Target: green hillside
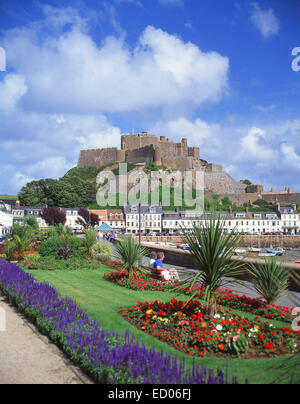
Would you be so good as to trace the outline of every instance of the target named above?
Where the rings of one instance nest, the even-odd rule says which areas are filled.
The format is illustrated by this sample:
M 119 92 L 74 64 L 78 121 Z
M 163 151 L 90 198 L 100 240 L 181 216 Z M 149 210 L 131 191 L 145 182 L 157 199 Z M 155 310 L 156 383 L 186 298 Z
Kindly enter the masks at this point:
M 5 194 L 3 195 L 0 194 L 0 200 L 14 201 L 18 200 L 18 196 L 6 195 Z
M 111 164 L 111 165 L 98 168 L 94 166 L 82 168 L 75 167 L 68 171 L 64 176 L 57 180 L 51 179 L 42 179 L 38 181 L 32 181 L 22 188 L 18 196 L 0 196 L 0 199 L 6 199 L 10 198 L 15 201 L 18 197 L 23 206 L 33 206 L 42 207 L 46 205 L 51 206 L 57 206 L 65 208 L 80 207 L 95 209 L 121 209 L 123 206 L 123 202 L 127 195 L 122 196 L 110 194 L 111 202 L 107 203 L 105 200 L 101 207 L 96 203 L 97 186 L 96 181 L 97 176 L 101 171 L 109 169 L 117 176 L 119 172 L 118 164 Z M 204 199 L 204 208 L 209 209 L 213 208 L 219 211 L 231 209 L 237 211 L 244 211 L 246 207 L 251 211 L 273 211 L 274 207 L 263 200 L 258 200 L 252 204 L 248 203 L 241 206 L 234 205 L 228 196 L 221 199 L 218 195 L 212 195 L 212 200 Z M 188 209 L 191 210 L 197 207 L 183 204 L 181 206 L 175 205 L 174 198 L 177 189 L 169 188 L 170 196 L 170 202 L 166 206 L 162 206 L 163 210 L 175 210 L 175 208 L 182 210 Z M 145 172 L 149 174 L 153 171 L 164 168 L 156 166 L 152 161 L 145 169 Z M 151 204 L 153 194 L 143 195 L 142 202 Z M 135 164 L 129 163 L 127 168 L 129 172 L 136 168 Z M 159 202 L 163 202 L 162 193 L 162 188 L 160 185 L 159 190 Z M 192 197 L 196 198 L 196 191 L 192 190 Z M 184 200 L 184 194 L 182 194 L 182 200 Z

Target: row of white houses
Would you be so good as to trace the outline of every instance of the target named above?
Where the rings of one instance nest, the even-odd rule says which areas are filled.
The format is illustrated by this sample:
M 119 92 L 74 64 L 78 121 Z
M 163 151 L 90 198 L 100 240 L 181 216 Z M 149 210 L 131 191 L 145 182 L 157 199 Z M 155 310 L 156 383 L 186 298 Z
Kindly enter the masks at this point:
M 276 233 L 297 234 L 300 230 L 300 216 L 295 207 L 278 207 L 277 212 L 259 212 L 255 213 L 249 212 L 218 212 L 219 216 L 224 220 L 225 228 L 229 231 L 233 230 L 239 233 L 259 234 L 268 233 Z M 159 206 L 151 207 L 141 206 L 141 230 L 143 233 L 152 232 L 163 232 L 171 234 L 180 233 L 181 228 L 192 229 L 194 225 L 199 225 L 209 218 L 209 212 L 181 211 L 176 212 L 172 211 L 163 211 Z M 126 217 L 126 228 L 128 232 L 137 233 L 139 230 L 139 208 L 135 206 L 133 207 L 129 206 L 124 209 Z
M 199 225 L 209 218 L 209 212 L 183 211 L 163 211 L 160 205 L 141 205 L 140 209 L 136 204 L 131 206 L 125 206 L 123 210 L 105 211 L 99 211 L 100 226 L 104 224 L 113 231 L 124 231 L 135 234 L 139 232 L 140 220 L 141 222 L 141 232 L 147 234 L 155 234 L 160 233 L 173 234 L 180 233 L 182 227 L 186 229 L 192 229 L 194 224 Z M 240 233 L 258 234 L 271 233 L 300 234 L 300 214 L 297 212 L 295 204 L 293 207 L 283 207 L 277 206 L 276 212 L 219 212 L 220 217 L 225 220 L 225 228 L 229 231 L 234 230 Z M 22 221 L 28 216 L 32 216 L 36 217 L 40 228 L 46 228 L 47 224 L 41 217 L 42 208 L 13 206 L 12 208 L 0 201 L 0 238 L 7 232 L 15 221 Z M 71 208 L 69 209 L 62 209 L 66 214 L 66 225 L 75 230 L 81 230 L 81 226 L 77 224 L 79 208 Z

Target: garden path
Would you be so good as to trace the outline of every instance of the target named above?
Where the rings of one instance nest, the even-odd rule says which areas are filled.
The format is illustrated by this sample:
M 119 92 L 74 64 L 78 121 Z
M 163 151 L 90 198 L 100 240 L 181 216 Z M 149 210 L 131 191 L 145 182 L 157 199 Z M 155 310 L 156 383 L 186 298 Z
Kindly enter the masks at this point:
M 85 381 L 77 371 L 60 352 L 55 346 L 48 341 L 46 337 L 40 336 L 31 325 L 18 314 L 15 309 L 5 302 L 4 296 L 0 293 L 0 384 L 83 384 Z M 6 321 L 4 323 L 4 316 Z

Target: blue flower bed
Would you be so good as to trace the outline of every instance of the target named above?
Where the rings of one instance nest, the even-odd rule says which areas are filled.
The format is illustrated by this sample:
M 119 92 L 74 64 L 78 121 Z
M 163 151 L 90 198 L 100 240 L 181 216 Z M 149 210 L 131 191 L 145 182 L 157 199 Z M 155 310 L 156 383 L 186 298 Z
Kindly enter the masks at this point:
M 8 298 L 10 302 L 16 306 L 18 310 L 26 315 L 37 327 L 63 350 L 73 361 L 100 383 L 123 384 L 127 383 L 148 384 L 229 384 L 227 372 L 220 371 L 216 373 L 209 369 L 199 367 L 194 365 L 192 370 L 187 370 L 183 359 L 179 362 L 176 358 L 154 349 L 148 349 L 136 339 L 126 332 L 124 336 L 102 330 L 97 322 L 89 318 L 86 312 L 81 309 L 75 301 L 69 298 L 61 298 L 55 288 L 47 284 L 37 282 L 32 275 L 26 273 L 19 267 L 0 258 L 0 288 Z M 237 384 L 235 376 L 230 383 Z

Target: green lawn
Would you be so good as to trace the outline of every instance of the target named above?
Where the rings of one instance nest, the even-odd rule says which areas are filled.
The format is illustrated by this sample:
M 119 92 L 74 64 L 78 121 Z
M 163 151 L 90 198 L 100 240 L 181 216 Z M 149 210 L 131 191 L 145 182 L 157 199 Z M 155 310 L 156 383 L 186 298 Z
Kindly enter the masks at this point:
M 257 359 L 258 360 L 250 359 L 246 360 L 236 359 L 228 360 L 211 358 L 193 358 L 179 352 L 173 348 L 149 335 L 138 330 L 121 317 L 118 313 L 120 310 L 136 304 L 140 301 L 151 301 L 158 300 L 168 302 L 175 294 L 171 292 L 165 292 L 135 291 L 121 287 L 103 279 L 103 273 L 108 269 L 104 267 L 99 271 L 86 270 L 66 271 L 45 271 L 41 270 L 35 271 L 29 271 L 39 282 L 46 282 L 56 287 L 62 296 L 68 296 L 74 298 L 88 312 L 89 316 L 98 320 L 104 330 L 113 330 L 123 335 L 127 328 L 131 334 L 134 335 L 149 348 L 154 346 L 158 350 L 162 350 L 180 358 L 184 357 L 188 366 L 192 366 L 194 359 L 198 365 L 205 366 L 215 369 L 224 369 L 228 365 L 230 375 L 236 375 L 240 383 L 243 383 L 246 378 L 251 383 L 270 383 L 281 374 L 277 369 L 287 358 Z M 181 295 L 175 297 L 186 301 L 186 296 Z

